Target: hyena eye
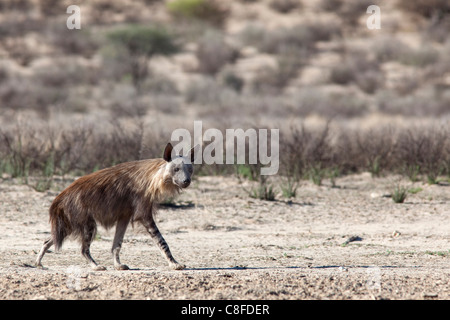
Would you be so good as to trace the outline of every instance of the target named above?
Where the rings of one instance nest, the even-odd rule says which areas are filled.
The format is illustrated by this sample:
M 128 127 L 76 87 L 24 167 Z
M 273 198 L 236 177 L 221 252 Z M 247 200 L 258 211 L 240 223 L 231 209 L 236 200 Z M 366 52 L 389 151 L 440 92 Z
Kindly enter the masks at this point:
M 178 172 L 179 170 L 178 166 L 177 168 L 174 169 L 174 172 Z

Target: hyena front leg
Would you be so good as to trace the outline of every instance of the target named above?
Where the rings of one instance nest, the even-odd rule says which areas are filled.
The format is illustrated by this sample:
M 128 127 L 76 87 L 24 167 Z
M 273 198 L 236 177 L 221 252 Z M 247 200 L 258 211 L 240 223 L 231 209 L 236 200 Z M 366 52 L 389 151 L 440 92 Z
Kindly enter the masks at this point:
M 171 253 L 168 245 L 165 240 L 162 236 L 153 219 L 150 220 L 152 221 L 147 221 L 143 223 L 152 238 L 157 245 L 163 255 L 167 260 L 169 263 L 169 265 L 172 269 L 177 270 L 181 270 L 185 268 L 185 266 L 178 263 L 173 257 Z

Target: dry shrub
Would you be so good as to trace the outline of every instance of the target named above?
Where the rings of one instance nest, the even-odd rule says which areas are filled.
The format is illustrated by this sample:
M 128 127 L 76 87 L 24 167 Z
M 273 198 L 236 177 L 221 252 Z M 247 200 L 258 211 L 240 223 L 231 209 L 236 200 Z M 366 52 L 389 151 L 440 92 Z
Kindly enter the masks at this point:
M 342 5 L 342 0 L 320 0 L 318 4 L 317 3 L 317 8 L 318 10 L 322 10 L 328 12 L 337 12 L 340 8 Z
M 331 82 L 343 85 L 353 83 L 359 87 L 363 91 L 370 94 L 374 93 L 377 89 L 383 85 L 384 81 L 384 76 L 378 62 L 368 58 L 368 54 L 364 52 L 355 51 L 346 54 L 343 62 L 335 66 L 331 69 L 330 78 Z
M 407 0 L 399 0 L 396 5 L 401 9 L 413 13 L 418 14 L 426 18 L 430 18 L 435 16 L 442 17 L 450 13 L 450 3 L 446 0 L 413 0 L 415 1 Z
M 11 76 L 0 88 L 0 97 L 2 101 L 3 108 L 17 110 L 30 109 L 36 111 L 40 115 L 44 117 L 48 114 L 49 109 L 53 106 L 63 103 L 67 97 L 67 93 L 65 89 L 47 87 L 39 83 L 36 83 L 30 79 L 18 76 Z
M 412 179 L 423 173 L 430 183 L 437 183 L 439 175 L 450 175 L 450 137 L 448 128 L 444 126 L 440 127 L 427 126 L 401 129 L 397 129 L 387 126 L 369 130 L 359 129 L 350 130 L 343 125 L 333 126 L 332 132 L 328 125 L 322 128 L 316 129 L 307 128 L 302 125 L 283 132 L 280 147 L 281 174 L 298 178 L 309 176 L 318 182 L 329 172 L 336 170 L 341 174 L 365 171 L 371 172 L 373 176 L 378 176 L 383 173 L 393 172 L 407 175 Z
M 430 20 L 424 31 L 424 35 L 427 39 L 431 39 L 438 42 L 443 43 L 448 39 L 449 39 L 449 35 L 448 30 L 450 30 L 450 15 L 448 14 L 435 19 L 430 19 Z
M 238 57 L 238 51 L 226 43 L 223 38 L 223 35 L 219 32 L 208 30 L 198 42 L 198 47 L 196 54 L 199 64 L 199 71 L 203 73 L 213 75 L 220 71 L 222 67 L 229 63 L 233 63 Z
M 426 125 L 394 129 L 388 126 L 368 130 L 347 128 L 345 124 L 327 122 L 325 125 L 313 127 L 303 125 L 293 126 L 280 132 L 280 174 L 288 176 L 295 181 L 301 178 L 310 178 L 319 185 L 325 177 L 331 177 L 333 185 L 337 174 L 346 174 L 355 172 L 368 171 L 374 176 L 387 173 L 400 173 L 408 176 L 413 180 L 422 175 L 431 183 L 438 183 L 440 175 L 450 175 L 450 132 L 447 126 Z M 52 175 L 83 174 L 122 162 L 150 158 L 159 157 L 170 133 L 151 129 L 138 118 L 124 118 L 105 121 L 90 122 L 82 121 L 72 123 L 69 128 L 34 120 L 19 121 L 9 126 L 3 126 L 0 131 L 0 172 L 7 173 L 14 177 L 22 177 L 27 184 L 30 175 L 46 177 L 45 183 L 52 179 Z M 205 174 L 235 174 L 253 180 L 259 180 L 260 164 L 231 166 L 202 164 L 197 170 Z
M 66 27 L 66 17 L 61 19 L 56 19 L 48 23 L 45 32 L 46 37 L 55 50 L 61 54 L 66 56 L 67 55 L 82 56 L 86 58 L 91 58 L 97 51 L 100 47 L 100 39 L 94 37 L 92 33 L 85 29 L 77 30 L 71 30 Z
M 417 173 L 421 173 L 426 175 L 430 183 L 436 183 L 438 176 L 442 174 L 449 174 L 450 152 L 450 131 L 446 125 L 439 127 L 424 127 L 410 128 L 400 133 L 398 139 L 398 151 L 397 156 L 404 172 L 411 175 L 412 169 L 416 169 Z
M 424 67 L 437 62 L 439 58 L 439 54 L 434 48 L 429 45 L 416 49 L 410 47 L 397 38 L 388 36 L 389 37 L 383 37 L 379 39 L 374 49 L 376 58 L 379 62 L 396 61 L 408 65 L 419 67 Z
M 0 37 L 21 37 L 25 35 L 30 32 L 40 32 L 45 25 L 44 21 L 31 15 L 13 11 L 7 15 L 3 16 L 0 22 Z
M 271 8 L 276 11 L 284 14 L 289 13 L 294 10 L 297 9 L 301 8 L 302 4 L 299 0 L 272 0 L 269 4 L 270 8 Z
M 450 90 L 440 91 L 437 87 L 434 86 L 430 87 L 426 87 L 411 94 L 400 96 L 391 91 L 380 91 L 376 96 L 376 101 L 379 111 L 387 114 L 400 115 L 411 117 L 417 116 L 422 117 L 436 117 L 450 114 L 450 108 L 448 107 L 450 102 Z
M 367 8 L 371 5 L 376 5 L 378 1 L 370 0 L 346 0 L 341 2 L 343 3 L 339 7 L 337 13 L 339 17 L 341 17 L 343 22 L 351 27 L 355 27 L 358 23 L 360 17 L 366 13 Z
M 367 130 L 356 134 L 356 143 L 360 154 L 363 155 L 362 163 L 359 163 L 358 167 L 366 167 L 367 171 L 371 172 L 372 176 L 378 176 L 382 170 L 387 170 L 395 168 L 395 163 L 392 163 L 392 155 L 395 151 L 396 146 L 394 138 L 395 130 L 391 127 L 382 127 L 380 128 Z
M 66 9 L 69 5 L 73 4 L 71 0 L 40 0 L 39 3 L 41 13 L 44 17 L 48 17 L 61 15 L 65 15 L 66 13 Z
M 240 35 L 241 41 L 245 44 L 257 47 L 260 51 L 272 54 L 281 54 L 285 51 L 295 47 L 295 48 L 314 51 L 314 46 L 317 41 L 329 41 L 334 37 L 341 36 L 341 30 L 340 26 L 333 22 L 318 22 L 301 23 L 289 28 L 280 28 L 270 31 L 266 30 L 263 26 L 251 25 L 244 29 Z
M 290 80 L 298 76 L 302 67 L 306 65 L 309 57 L 309 51 L 305 49 L 296 47 L 286 47 L 277 57 L 277 67 L 270 67 L 262 68 L 252 82 L 252 89 L 257 92 L 275 93 L 276 94 L 278 93 L 289 84 Z
M 307 115 L 316 114 L 328 119 L 339 118 L 350 118 L 364 115 L 367 111 L 367 104 L 366 100 L 352 93 L 341 93 L 335 92 L 329 93 L 317 88 L 312 87 L 310 88 L 306 87 L 298 90 L 292 94 L 290 103 L 292 106 L 294 112 L 298 115 L 307 116 Z
M 34 2 L 33 4 L 31 0 L 4 0 L 0 2 L 0 9 L 2 12 L 15 11 L 19 11 L 26 12 L 34 8 Z
M 0 88 L 0 97 L 4 108 L 19 110 L 29 109 L 37 111 L 38 114 L 43 117 L 47 116 L 49 111 L 56 107 L 65 109 L 67 111 L 78 111 L 83 110 L 82 105 L 85 97 L 89 90 L 78 90 L 98 83 L 99 77 L 95 69 L 79 63 L 79 60 L 70 57 L 66 58 L 54 58 L 54 59 L 48 63 L 36 64 L 33 68 L 30 76 L 9 72 L 7 77 Z
M 328 124 L 324 127 L 320 129 L 310 129 L 303 125 L 290 128 L 288 132 L 282 132 L 280 144 L 280 168 L 282 168 L 282 174 L 295 177 L 293 179 L 298 179 L 304 177 L 311 168 L 322 166 L 329 163 L 331 154 L 332 154 L 330 147 L 330 129 Z

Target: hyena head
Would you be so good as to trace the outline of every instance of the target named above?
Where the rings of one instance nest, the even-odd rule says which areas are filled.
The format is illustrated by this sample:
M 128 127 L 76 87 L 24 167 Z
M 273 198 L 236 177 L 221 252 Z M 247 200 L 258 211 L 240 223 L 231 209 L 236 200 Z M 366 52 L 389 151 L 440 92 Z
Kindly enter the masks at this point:
M 180 155 L 172 155 L 173 147 L 169 142 L 164 151 L 164 159 L 167 163 L 165 171 L 167 175 L 171 177 L 172 183 L 176 185 L 181 188 L 187 188 L 190 184 L 192 175 L 194 170 L 193 165 L 195 157 L 195 153 L 199 146 L 198 145 L 190 150 L 188 154 L 184 156 Z

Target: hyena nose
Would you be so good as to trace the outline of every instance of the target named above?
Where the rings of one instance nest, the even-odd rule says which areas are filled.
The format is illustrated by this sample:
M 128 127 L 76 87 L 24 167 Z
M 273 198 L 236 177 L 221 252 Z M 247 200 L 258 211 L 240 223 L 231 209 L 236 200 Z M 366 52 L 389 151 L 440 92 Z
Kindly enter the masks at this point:
M 191 180 L 190 179 L 186 179 L 182 182 L 186 185 L 190 184 Z

